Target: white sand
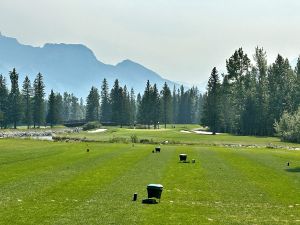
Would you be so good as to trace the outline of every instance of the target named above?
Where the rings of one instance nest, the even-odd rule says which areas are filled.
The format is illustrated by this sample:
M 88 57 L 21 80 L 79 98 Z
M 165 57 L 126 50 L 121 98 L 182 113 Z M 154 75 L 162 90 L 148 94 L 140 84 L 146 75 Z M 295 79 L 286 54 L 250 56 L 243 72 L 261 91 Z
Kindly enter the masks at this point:
M 88 133 L 99 133 L 104 132 L 108 129 L 98 129 L 96 130 L 88 131 Z
M 182 130 L 179 132 L 184 133 L 192 133 L 190 131 Z
M 197 134 L 210 135 L 212 135 L 212 132 L 206 131 L 196 130 L 192 131 Z M 220 133 L 215 133 L 218 134 L 222 134 Z

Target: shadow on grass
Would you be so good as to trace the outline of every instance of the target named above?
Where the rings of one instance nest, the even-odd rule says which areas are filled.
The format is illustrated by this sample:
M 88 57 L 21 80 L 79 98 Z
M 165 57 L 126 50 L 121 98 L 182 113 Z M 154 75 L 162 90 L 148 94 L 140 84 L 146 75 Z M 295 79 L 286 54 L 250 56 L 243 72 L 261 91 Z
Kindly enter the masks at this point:
M 300 167 L 294 167 L 296 168 L 292 168 L 284 169 L 288 172 L 300 172 Z
M 142 202 L 144 204 L 156 204 L 159 203 L 155 200 L 157 199 L 153 199 L 149 198 L 147 199 L 143 199 Z

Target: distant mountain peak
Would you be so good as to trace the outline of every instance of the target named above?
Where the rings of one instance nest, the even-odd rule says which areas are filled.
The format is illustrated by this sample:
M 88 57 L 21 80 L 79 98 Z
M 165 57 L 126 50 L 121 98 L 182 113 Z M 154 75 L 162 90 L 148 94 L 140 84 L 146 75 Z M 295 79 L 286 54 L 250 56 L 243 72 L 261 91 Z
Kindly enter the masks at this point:
M 109 84 L 112 85 L 115 79 L 119 79 L 121 86 L 125 85 L 129 88 L 134 88 L 136 93 L 144 91 L 144 86 L 148 79 L 152 84 L 156 83 L 159 89 L 163 86 L 164 82 L 168 83 L 170 87 L 174 85 L 180 86 L 176 83 L 165 79 L 157 73 L 149 69 L 144 66 L 129 59 L 124 60 L 116 65 L 111 65 L 105 64 L 98 60 L 92 50 L 82 44 L 48 43 L 40 47 L 35 47 L 28 45 L 20 44 L 16 38 L 6 37 L 0 33 L 0 73 L 5 75 L 14 67 L 20 75 L 20 84 L 26 75 L 29 75 L 32 82 L 39 71 L 44 75 L 45 83 L 47 91 L 54 89 L 54 91 L 62 92 L 66 91 L 74 94 L 79 97 L 86 97 L 91 87 L 94 86 L 100 87 L 103 79 L 106 78 Z
M 2 41 L 6 41 L 11 42 L 16 44 L 20 44 L 16 38 L 6 36 L 1 33 L 3 32 L 0 32 L 0 40 Z
M 117 68 L 119 66 L 143 66 L 141 65 L 140 64 L 129 59 L 126 59 L 116 64 Z

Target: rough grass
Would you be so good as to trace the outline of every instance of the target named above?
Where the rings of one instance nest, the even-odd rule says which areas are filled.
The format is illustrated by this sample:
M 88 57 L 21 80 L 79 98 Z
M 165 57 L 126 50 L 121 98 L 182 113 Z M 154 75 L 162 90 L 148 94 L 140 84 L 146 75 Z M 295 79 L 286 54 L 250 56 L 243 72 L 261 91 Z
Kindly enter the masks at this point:
M 127 224 L 158 224 L 271 224 L 300 224 L 300 152 L 278 149 L 267 149 L 229 148 L 217 146 L 187 145 L 163 145 L 161 153 L 151 153 L 155 145 L 127 144 L 80 143 L 67 143 L 25 140 L 0 139 L 0 224 L 38 224 L 73 225 L 90 224 L 114 224 L 118 225 Z M 147 205 L 141 204 L 141 200 L 147 197 L 146 185 L 150 183 L 160 183 L 164 185 L 161 202 L 155 205 Z M 196 163 L 179 163 L 179 153 L 187 153 L 189 160 L 196 159 Z M 131 202 L 134 192 L 138 192 L 138 202 Z M 291 163 L 290 167 L 285 166 L 287 161 Z M 90 152 L 85 152 L 88 147 Z M 250 142 L 256 143 L 254 139 Z

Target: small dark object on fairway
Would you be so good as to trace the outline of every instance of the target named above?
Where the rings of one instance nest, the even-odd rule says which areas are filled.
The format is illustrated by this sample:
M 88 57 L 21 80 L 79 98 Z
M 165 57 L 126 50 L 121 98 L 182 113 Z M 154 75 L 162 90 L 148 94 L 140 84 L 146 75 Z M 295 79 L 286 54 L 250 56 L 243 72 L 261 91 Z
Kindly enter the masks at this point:
M 159 184 L 151 184 L 147 185 L 148 198 L 155 198 L 159 199 L 161 198 L 161 194 L 163 190 L 163 185 Z
M 187 154 L 180 154 L 179 157 L 181 162 L 185 162 L 187 159 Z
M 159 203 L 155 200 L 157 199 L 153 199 L 149 198 L 147 199 L 143 199 L 142 202 L 144 204 L 156 204 Z
M 195 159 L 192 159 L 192 163 L 195 163 Z
M 290 162 L 287 162 L 287 166 L 290 166 Z
M 161 148 L 160 147 L 156 147 L 155 150 L 156 153 L 160 153 Z
M 134 193 L 133 197 L 133 201 L 136 201 L 137 199 L 138 194 L 136 193 Z
M 85 151 L 89 152 L 89 149 L 88 149 Z
M 153 149 L 152 153 L 156 153 L 155 152 Z

